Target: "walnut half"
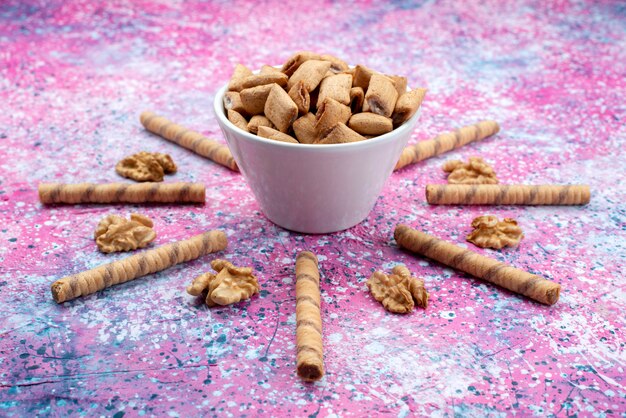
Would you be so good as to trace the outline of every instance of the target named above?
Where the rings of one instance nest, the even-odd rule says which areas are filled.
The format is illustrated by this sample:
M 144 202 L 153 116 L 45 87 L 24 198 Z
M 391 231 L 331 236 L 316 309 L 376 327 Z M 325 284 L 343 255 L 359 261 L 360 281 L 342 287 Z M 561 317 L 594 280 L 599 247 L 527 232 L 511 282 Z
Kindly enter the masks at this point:
M 449 184 L 498 184 L 498 180 L 495 172 L 481 157 L 470 157 L 468 163 L 466 164 L 459 160 L 451 160 L 444 163 L 442 167 L 443 171 L 449 173 L 447 179 Z
M 206 293 L 206 297 L 205 301 L 208 306 L 223 305 L 221 306 L 232 304 L 249 298 L 259 291 L 259 285 L 257 279 L 252 273 L 252 268 L 248 267 L 237 267 L 225 260 L 217 259 L 211 262 L 211 266 L 217 273 L 216 275 L 209 273 L 202 274 L 194 279 L 191 285 L 187 288 L 187 292 L 194 296 L 200 296 Z
M 133 250 L 145 247 L 156 238 L 156 233 L 153 228 L 153 223 L 148 217 L 138 214 L 132 213 L 129 220 L 117 215 L 108 215 L 99 222 L 94 235 L 98 248 L 101 252 L 108 253 Z
M 391 275 L 387 275 L 379 271 L 374 272 L 366 283 L 372 294 L 375 299 L 383 304 L 388 311 L 396 313 L 409 313 L 413 308 L 415 303 L 422 308 L 427 308 L 429 294 L 425 290 L 423 281 L 411 276 L 410 271 L 403 265 L 399 265 L 393 268 Z
M 487 248 L 500 249 L 506 246 L 516 247 L 520 241 L 524 236 L 522 231 L 515 220 L 511 218 L 505 218 L 500 222 L 496 216 L 490 215 L 486 215 L 475 218 L 471 224 L 474 229 L 465 239 L 470 242 L 481 248 Z
M 163 181 L 164 173 L 176 173 L 177 167 L 169 155 L 161 153 L 153 153 L 143 151 L 122 159 L 116 166 L 116 172 L 122 176 L 141 182 L 146 181 L 158 182 Z

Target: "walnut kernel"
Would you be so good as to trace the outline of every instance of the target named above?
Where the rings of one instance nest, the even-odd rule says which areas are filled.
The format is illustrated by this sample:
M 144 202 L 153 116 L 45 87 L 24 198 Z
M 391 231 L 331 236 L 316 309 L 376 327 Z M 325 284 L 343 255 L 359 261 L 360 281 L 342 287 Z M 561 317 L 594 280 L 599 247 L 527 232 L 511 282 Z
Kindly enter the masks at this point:
M 429 295 L 426 290 L 424 286 L 424 282 L 421 280 L 411 276 L 411 274 L 407 267 L 403 265 L 399 265 L 392 268 L 392 273 L 400 276 L 405 279 L 408 284 L 408 288 L 416 304 L 423 308 L 427 308 Z
M 481 157 L 470 157 L 468 163 L 466 164 L 459 160 L 451 160 L 444 163 L 442 167 L 443 171 L 448 172 L 448 183 L 453 184 L 498 184 L 498 180 L 495 172 Z
M 212 268 L 217 272 L 216 276 L 210 273 L 206 273 L 195 278 L 191 285 L 187 288 L 187 292 L 192 295 L 197 296 L 207 293 L 205 301 L 208 306 L 222 305 L 222 306 L 238 302 L 249 298 L 259 291 L 259 285 L 257 279 L 252 273 L 252 268 L 248 267 L 237 267 L 225 260 L 217 259 L 211 262 Z
M 177 167 L 169 155 L 161 153 L 152 153 L 143 151 L 122 159 L 116 166 L 116 172 L 122 176 L 138 181 L 149 181 L 158 182 L 162 181 L 165 173 L 176 173 Z
M 108 253 L 133 250 L 145 247 L 156 238 L 156 233 L 152 228 L 153 224 L 151 220 L 144 215 L 136 214 L 131 214 L 130 221 L 118 215 L 108 215 L 99 222 L 94 235 L 98 248 L 101 252 Z
M 516 247 L 520 241 L 524 236 L 522 231 L 515 220 L 511 218 L 505 218 L 500 222 L 496 216 L 490 215 L 486 215 L 475 218 L 472 222 L 473 231 L 466 237 L 467 241 L 471 242 L 477 246 L 483 248 L 487 248 L 500 249 L 506 246 Z
M 415 302 L 421 307 L 426 308 L 429 296 L 424 287 L 423 281 L 413 277 L 405 266 L 401 265 L 394 267 L 391 275 L 387 275 L 379 271 L 374 272 L 367 282 L 367 285 L 375 299 L 383 304 L 388 311 L 396 313 L 408 313 L 413 309 Z

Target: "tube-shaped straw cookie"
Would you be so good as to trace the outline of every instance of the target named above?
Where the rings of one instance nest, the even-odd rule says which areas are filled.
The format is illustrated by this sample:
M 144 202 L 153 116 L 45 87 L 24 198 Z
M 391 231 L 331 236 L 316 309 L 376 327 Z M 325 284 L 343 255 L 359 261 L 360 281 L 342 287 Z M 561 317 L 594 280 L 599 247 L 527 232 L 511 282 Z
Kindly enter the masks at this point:
M 394 170 L 400 169 L 406 166 L 441 154 L 463 146 L 471 142 L 481 140 L 497 133 L 500 128 L 497 122 L 492 120 L 486 120 L 476 123 L 478 124 L 463 127 L 455 131 L 445 132 L 434 138 L 408 146 L 403 150 L 399 160 Z
M 561 286 L 540 276 L 531 274 L 498 261 L 416 230 L 399 223 L 394 232 L 394 237 L 398 245 L 410 251 L 427 257 L 446 265 L 535 300 L 548 305 L 552 305 L 558 301 Z
M 322 327 L 320 308 L 321 297 L 320 299 L 319 283 L 320 279 L 319 274 L 317 257 L 312 252 L 304 251 L 297 254 L 295 267 L 296 277 L 296 330 L 297 352 L 297 372 L 300 377 L 309 381 L 319 380 L 324 375 L 323 362 Z
M 227 146 L 205 137 L 201 134 L 188 129 L 152 112 L 146 111 L 141 114 L 140 119 L 143 126 L 149 131 L 196 153 L 234 171 L 239 171 L 235 161 L 230 151 Z
M 38 189 L 40 201 L 44 204 L 54 204 L 63 203 L 67 204 L 90 203 L 145 203 L 149 202 L 166 203 L 205 203 L 205 185 L 201 183 L 172 183 L 146 182 L 137 184 L 125 183 L 111 183 L 105 184 L 83 183 L 74 184 L 40 183 Z
M 590 202 L 590 189 L 588 185 L 497 185 L 488 184 L 474 185 L 450 184 L 446 185 L 426 185 L 426 197 L 429 204 L 492 205 L 582 205 Z
M 212 230 L 192 237 L 188 239 L 161 246 L 99 267 L 57 280 L 51 287 L 52 296 L 57 303 L 61 303 L 82 296 L 91 294 L 117 284 L 124 283 L 142 276 L 160 271 L 180 263 L 195 259 L 206 254 L 224 250 L 227 245 L 227 237 L 222 231 Z

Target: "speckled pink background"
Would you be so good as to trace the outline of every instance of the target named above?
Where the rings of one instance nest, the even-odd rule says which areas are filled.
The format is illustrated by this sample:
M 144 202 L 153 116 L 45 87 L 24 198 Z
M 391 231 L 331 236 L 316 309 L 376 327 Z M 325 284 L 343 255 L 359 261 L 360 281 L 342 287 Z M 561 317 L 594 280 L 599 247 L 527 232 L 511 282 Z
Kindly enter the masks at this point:
M 269 2 L 128 1 L 4 0 L 0 8 L 0 416 L 69 415 L 142 416 L 234 416 L 511 415 L 598 416 L 623 415 L 626 410 L 625 298 L 626 230 L 626 128 L 626 8 L 621 1 L 476 1 L 314 2 Z M 211 109 L 214 92 L 227 81 L 234 64 L 279 64 L 299 48 L 326 52 L 391 73 L 407 74 L 411 84 L 430 88 L 412 142 L 488 117 L 501 122 L 500 135 L 393 174 L 370 216 L 362 224 L 341 233 L 305 237 L 278 228 L 265 219 L 242 177 L 144 131 L 138 121 L 139 112 L 149 109 L 222 140 Z M 125 215 L 138 210 L 154 218 L 158 235 L 155 246 L 218 227 L 227 233 L 231 244 L 222 256 L 238 264 L 254 266 L 261 283 L 261 295 L 238 305 L 210 310 L 183 291 L 194 276 L 209 269 L 210 256 L 60 306 L 52 301 L 48 286 L 57 278 L 126 256 L 99 254 L 91 237 L 99 218 L 111 213 Z M 463 243 L 473 217 L 487 213 L 517 218 L 526 235 L 518 249 L 480 251 L 563 284 L 562 298 L 553 308 L 540 305 L 397 249 L 392 237 L 393 227 L 401 221 L 453 242 Z M 125 155 L 141 150 L 170 152 L 181 170 L 167 181 L 201 181 L 207 185 L 206 206 L 40 206 L 36 192 L 38 182 L 119 181 L 112 167 Z M 445 159 L 479 155 L 491 162 L 503 183 L 589 183 L 592 188 L 592 203 L 583 207 L 430 207 L 424 202 L 424 184 L 446 181 L 439 167 Z M 304 384 L 295 376 L 294 256 L 301 248 L 317 252 L 321 262 L 326 377 L 316 384 Z M 365 281 L 374 269 L 389 269 L 401 261 L 424 279 L 432 297 L 429 307 L 404 316 L 388 314 L 366 292 Z

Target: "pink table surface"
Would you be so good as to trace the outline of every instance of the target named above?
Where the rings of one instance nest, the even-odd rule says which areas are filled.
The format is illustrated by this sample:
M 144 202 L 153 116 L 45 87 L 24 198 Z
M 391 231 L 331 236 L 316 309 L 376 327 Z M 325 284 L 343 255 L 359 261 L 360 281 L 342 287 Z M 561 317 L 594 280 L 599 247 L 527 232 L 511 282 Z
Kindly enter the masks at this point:
M 623 2 L 544 1 L 338 2 L 262 2 L 34 1 L 4 0 L 0 8 L 0 416 L 69 415 L 142 416 L 245 416 L 484 415 L 624 416 L 626 409 L 625 346 L 626 178 L 626 8 Z M 253 68 L 282 62 L 300 48 L 326 52 L 394 74 L 408 74 L 410 84 L 430 89 L 412 142 L 489 117 L 502 123 L 500 135 L 392 174 L 371 215 L 358 226 L 337 234 L 312 236 L 291 233 L 273 225 L 263 214 L 242 177 L 144 131 L 138 121 L 139 112 L 150 109 L 222 141 L 211 107 L 214 93 L 239 61 Z M 192 278 L 209 269 L 210 256 L 58 306 L 48 290 L 55 279 L 126 256 L 99 254 L 91 237 L 99 219 L 109 213 L 126 214 L 138 210 L 155 219 L 158 246 L 216 227 L 226 232 L 231 245 L 220 257 L 255 268 L 261 284 L 260 296 L 234 306 L 209 309 L 183 291 Z M 481 252 L 562 284 L 561 301 L 549 308 L 398 249 L 392 237 L 395 225 L 403 222 L 453 242 L 463 243 L 473 217 L 488 213 L 517 218 L 526 235 L 519 248 Z M 35 192 L 39 182 L 120 181 L 112 167 L 123 157 L 141 149 L 171 153 L 181 170 L 167 181 L 200 181 L 207 185 L 206 206 L 133 205 L 90 205 L 42 207 Z M 494 166 L 502 183 L 590 183 L 592 202 L 584 207 L 438 207 L 425 204 L 424 184 L 446 182 L 440 166 L 447 159 L 481 155 Z M 294 256 L 301 248 L 317 252 L 321 263 L 326 377 L 316 384 L 304 384 L 295 374 Z M 424 279 L 432 298 L 428 309 L 401 316 L 388 313 L 366 292 L 365 281 L 375 269 L 388 269 L 401 262 Z

